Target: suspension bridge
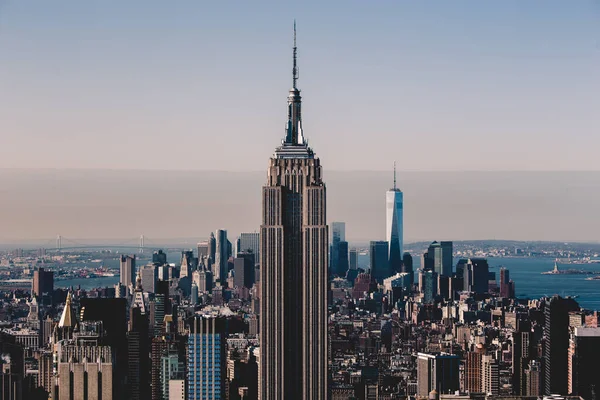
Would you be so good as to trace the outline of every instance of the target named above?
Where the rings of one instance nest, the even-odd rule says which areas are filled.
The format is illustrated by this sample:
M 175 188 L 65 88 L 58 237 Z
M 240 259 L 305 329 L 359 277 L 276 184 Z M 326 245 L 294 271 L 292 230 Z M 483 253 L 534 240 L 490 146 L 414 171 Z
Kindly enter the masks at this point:
M 83 250 L 88 249 L 92 250 L 107 249 L 136 249 L 140 253 L 147 251 L 151 252 L 159 249 L 168 248 L 174 250 L 184 250 L 185 248 L 161 245 L 156 244 L 143 235 L 138 238 L 127 239 L 121 242 L 113 243 L 99 243 L 85 242 L 80 239 L 73 239 L 67 238 L 61 235 L 57 235 L 56 240 L 52 239 L 40 246 L 47 251 L 51 251 L 58 252 L 74 250 Z

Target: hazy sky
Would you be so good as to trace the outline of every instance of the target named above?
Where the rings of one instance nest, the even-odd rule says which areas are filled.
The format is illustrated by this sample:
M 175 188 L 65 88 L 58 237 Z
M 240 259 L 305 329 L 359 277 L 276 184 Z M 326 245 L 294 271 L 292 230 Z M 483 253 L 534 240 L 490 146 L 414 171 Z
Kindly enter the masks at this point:
M 327 170 L 384 170 L 396 159 L 401 170 L 600 170 L 600 5 L 598 1 L 371 1 L 233 1 L 0 0 L 0 168 L 17 167 L 67 168 L 265 170 L 268 158 L 284 134 L 287 92 L 291 84 L 292 20 L 298 19 L 300 82 L 304 103 L 304 130 Z
M 125 238 L 134 244 L 142 233 L 146 236 L 148 244 L 159 244 L 168 238 L 188 238 L 192 244 L 217 229 L 227 229 L 231 238 L 235 238 L 241 232 L 250 232 L 259 230 L 261 214 L 261 186 L 266 182 L 266 172 L 148 171 L 72 170 L 36 170 L 0 169 L 0 244 L 19 243 L 24 239 L 36 239 L 40 245 L 53 245 L 57 235 L 87 243 L 94 242 L 86 239 L 115 239 L 112 244 L 121 243 Z M 481 239 L 600 241 L 600 172 L 404 172 L 399 177 L 399 184 L 404 192 L 404 235 L 407 241 Z M 385 191 L 393 184 L 390 172 L 345 172 L 325 171 L 324 178 L 327 185 L 327 221 L 345 221 L 348 241 L 384 240 L 385 231 Z

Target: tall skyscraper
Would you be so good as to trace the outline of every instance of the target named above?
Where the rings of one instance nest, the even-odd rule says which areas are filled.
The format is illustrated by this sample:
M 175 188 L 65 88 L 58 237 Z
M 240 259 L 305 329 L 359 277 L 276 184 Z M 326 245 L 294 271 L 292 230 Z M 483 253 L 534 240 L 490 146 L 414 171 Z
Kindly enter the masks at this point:
M 543 368 L 545 376 L 544 383 L 544 394 L 567 394 L 567 378 L 569 335 L 569 311 L 579 311 L 578 303 L 573 298 L 565 298 L 555 295 L 550 300 L 545 306 L 544 310 L 545 322 L 543 333 L 544 337 L 544 346 L 543 357 L 544 363 Z
M 54 289 L 54 272 L 45 270 L 45 269 L 41 267 L 34 271 L 32 285 L 32 294 L 38 297 L 39 301 L 43 304 L 47 304 L 51 303 Z
M 439 393 L 447 393 L 456 391 L 460 389 L 459 370 L 460 359 L 457 355 L 441 353 L 436 354 L 418 353 L 417 364 L 417 395 L 427 397 L 431 391 L 435 390 Z
M 267 176 L 267 184 L 263 188 L 263 210 L 261 231 L 260 306 L 260 398 L 264 400 L 285 399 L 327 399 L 327 353 L 327 326 L 328 228 L 326 224 L 326 192 L 320 162 L 303 136 L 301 116 L 301 96 L 296 84 L 297 78 L 295 33 L 294 28 L 294 53 L 293 86 L 288 95 L 288 119 L 285 138 L 270 160 Z
M 393 275 L 388 260 L 388 242 L 384 241 L 371 241 L 370 244 L 370 251 L 369 249 L 370 261 L 371 275 L 378 283 L 382 283 L 384 279 L 392 275 Z
M 225 320 L 221 317 L 200 317 L 196 316 L 191 322 L 187 351 L 188 355 L 188 400 L 208 400 L 226 399 L 225 387 L 226 381 L 226 357 Z
M 216 235 L 216 246 L 215 261 L 213 270 L 213 274 L 215 281 L 221 282 L 221 285 L 225 286 L 227 277 L 228 269 L 228 248 L 229 242 L 227 238 L 227 230 L 217 230 Z
M 505 268 L 500 268 L 500 297 L 507 298 L 514 298 L 515 294 L 514 290 L 515 290 L 514 282 L 510 279 L 509 270 Z
M 413 258 L 411 254 L 407 252 L 406 251 L 403 255 L 402 262 L 402 270 L 401 272 L 405 273 L 409 273 L 411 277 L 410 282 L 411 280 L 411 284 L 414 283 L 414 275 Z
M 540 396 L 542 393 L 542 368 L 540 363 L 536 360 L 532 360 L 529 364 L 529 368 L 525 370 L 525 396 Z
M 433 302 L 438 291 L 438 277 L 437 273 L 431 270 L 419 270 L 419 289 L 422 295 L 422 302 L 426 304 L 433 303 Z
M 396 165 L 394 161 L 394 183 L 392 188 L 386 192 L 386 239 L 389 244 L 388 252 L 388 258 L 392 273 L 401 272 L 401 268 L 403 251 L 403 194 L 401 190 L 397 188 L 396 181 Z
M 238 288 L 245 287 L 250 289 L 254 283 L 254 276 L 255 258 L 253 252 L 240 252 L 234 260 L 234 286 Z
M 211 233 L 208 240 L 208 265 L 207 263 L 206 267 L 211 269 L 215 261 L 216 255 L 216 240 L 214 235 L 215 234 L 211 232 Z
M 120 283 L 127 288 L 134 284 L 135 284 L 136 274 L 136 259 L 135 255 L 131 256 L 127 255 L 121 255 L 120 260 Z
M 337 249 L 337 264 L 335 274 L 341 277 L 345 277 L 349 267 L 348 241 L 342 241 L 338 243 Z
M 463 288 L 467 291 L 479 294 L 488 293 L 489 266 L 487 260 L 482 258 L 473 258 L 468 260 L 468 261 L 463 272 L 464 283 Z
M 482 392 L 486 393 L 490 393 L 494 395 L 499 395 L 499 369 L 498 360 L 494 359 L 491 354 L 482 355 Z
M 568 360 L 568 388 L 567 393 L 572 393 L 587 399 L 594 398 L 593 394 L 597 393 L 600 389 L 600 371 L 597 367 L 598 360 L 600 359 L 600 328 L 594 327 L 576 327 L 571 336 Z
M 452 276 L 453 264 L 453 243 L 450 241 L 444 241 L 440 242 L 434 241 L 428 248 L 427 252 L 424 253 L 423 258 L 423 264 L 424 269 L 435 271 L 438 275 L 450 277 Z
M 341 242 L 345 242 L 345 222 L 331 222 L 331 232 L 330 255 L 330 273 L 332 274 L 339 275 L 339 270 L 338 265 L 340 256 L 339 253 L 339 247 Z
M 247 252 L 251 249 L 255 256 L 255 262 L 258 262 L 260 259 L 260 235 L 257 231 L 253 233 L 241 233 L 239 239 L 239 247 L 238 252 Z
M 353 269 L 354 270 L 358 269 L 358 250 L 355 248 L 351 248 L 349 251 L 349 269 Z

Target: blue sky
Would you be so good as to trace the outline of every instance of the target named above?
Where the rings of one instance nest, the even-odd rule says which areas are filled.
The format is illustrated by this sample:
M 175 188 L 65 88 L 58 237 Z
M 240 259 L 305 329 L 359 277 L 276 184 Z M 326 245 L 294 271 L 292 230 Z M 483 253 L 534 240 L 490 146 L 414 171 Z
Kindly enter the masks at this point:
M 0 0 L 0 119 L 2 123 L 0 168 L 69 168 L 265 170 L 268 158 L 284 134 L 287 92 L 291 84 L 292 19 L 297 19 L 300 75 L 305 133 L 327 170 L 385 170 L 397 159 L 399 170 L 600 170 L 600 13 L 599 1 L 366 1 L 292 2 L 56 0 L 52 1 Z

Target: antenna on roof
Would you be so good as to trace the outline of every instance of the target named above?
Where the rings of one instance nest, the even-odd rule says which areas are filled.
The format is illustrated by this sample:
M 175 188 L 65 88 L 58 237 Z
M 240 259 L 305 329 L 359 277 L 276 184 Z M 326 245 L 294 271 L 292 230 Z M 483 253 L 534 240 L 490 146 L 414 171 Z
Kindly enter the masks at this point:
M 297 58 L 296 34 L 296 22 L 294 18 L 294 29 L 293 50 L 293 88 L 296 88 L 297 84 L 298 75 Z

